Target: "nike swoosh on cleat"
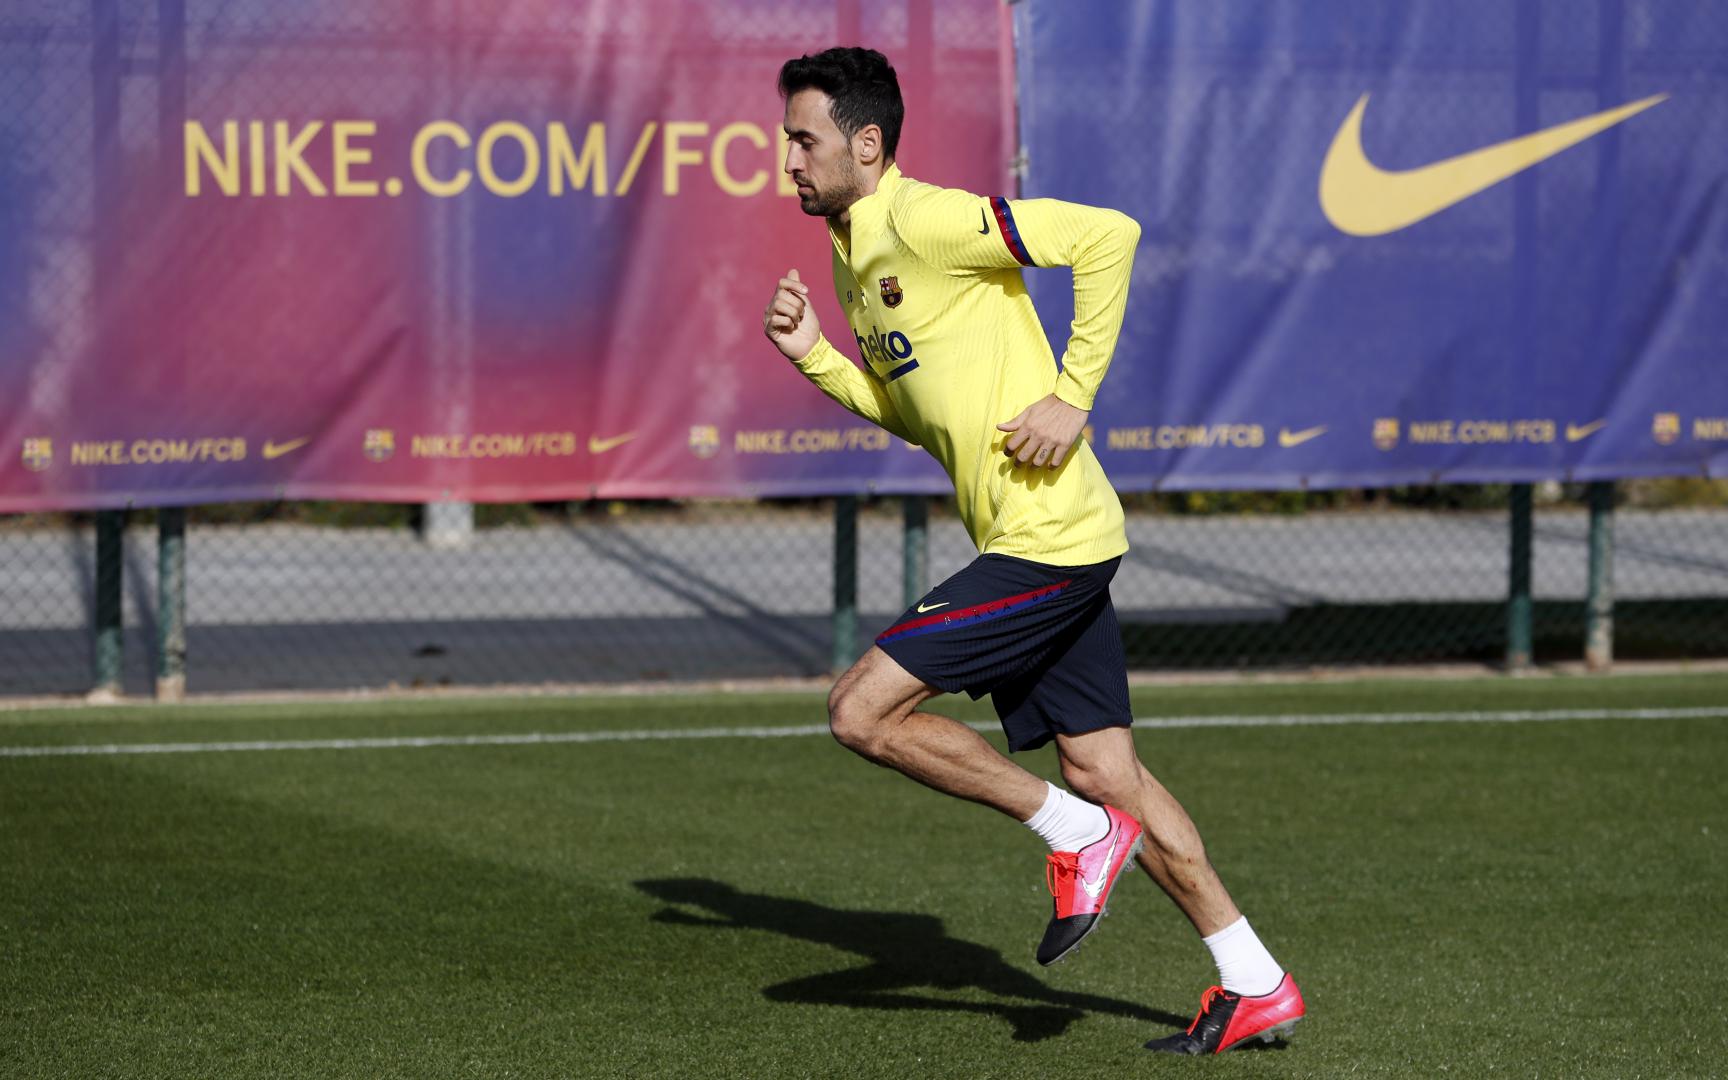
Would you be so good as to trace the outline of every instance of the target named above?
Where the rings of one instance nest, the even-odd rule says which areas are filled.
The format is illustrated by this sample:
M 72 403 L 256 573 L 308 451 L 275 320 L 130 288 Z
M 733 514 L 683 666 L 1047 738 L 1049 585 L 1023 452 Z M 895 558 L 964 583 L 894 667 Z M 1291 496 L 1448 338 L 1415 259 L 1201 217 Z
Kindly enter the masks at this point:
M 1088 882 L 1082 879 L 1080 883 L 1082 888 L 1090 898 L 1095 900 L 1101 892 L 1109 875 L 1110 866 L 1113 860 L 1113 855 L 1120 838 L 1120 828 L 1116 826 L 1113 830 L 1111 846 L 1104 861 L 1102 870 L 1095 882 Z
M 1320 436 L 1327 432 L 1328 428 L 1325 424 L 1299 431 L 1293 432 L 1286 428 L 1281 428 L 1278 438 L 1279 445 L 1284 448 L 1295 447 Z
M 262 449 L 262 455 L 264 459 L 271 460 L 295 451 L 310 442 L 310 437 L 304 437 L 279 444 L 267 440 Z
M 1669 95 L 1660 94 L 1410 170 L 1384 170 L 1368 160 L 1361 141 L 1362 118 L 1370 95 L 1364 94 L 1347 116 L 1329 148 L 1320 173 L 1319 200 L 1327 219 L 1343 233 L 1360 236 L 1381 235 L 1409 227 L 1517 174 L 1666 100 Z
M 1577 442 L 1589 437 L 1606 426 L 1607 421 L 1603 419 L 1582 425 L 1567 424 L 1565 434 L 1568 442 Z

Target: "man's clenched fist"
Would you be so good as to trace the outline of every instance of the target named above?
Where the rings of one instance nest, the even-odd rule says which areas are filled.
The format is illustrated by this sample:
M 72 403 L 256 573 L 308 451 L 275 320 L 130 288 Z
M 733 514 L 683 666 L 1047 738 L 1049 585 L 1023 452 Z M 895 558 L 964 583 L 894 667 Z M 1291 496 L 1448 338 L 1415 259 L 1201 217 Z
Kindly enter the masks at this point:
M 778 282 L 778 287 L 764 314 L 764 333 L 786 357 L 794 361 L 803 359 L 816 345 L 820 337 L 820 329 L 817 317 L 808 300 L 808 288 L 801 282 L 798 270 L 792 269 Z

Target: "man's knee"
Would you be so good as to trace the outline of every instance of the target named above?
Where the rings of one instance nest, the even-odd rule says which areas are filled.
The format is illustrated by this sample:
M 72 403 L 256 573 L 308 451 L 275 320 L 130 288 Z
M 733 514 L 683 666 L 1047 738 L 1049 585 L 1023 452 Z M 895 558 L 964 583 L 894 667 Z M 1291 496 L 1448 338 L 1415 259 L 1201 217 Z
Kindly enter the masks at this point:
M 1099 804 L 1122 805 L 1137 802 L 1134 796 L 1140 785 L 1140 768 L 1134 758 L 1113 756 L 1080 762 L 1064 757 L 1061 764 L 1064 781 L 1071 790 L 1088 801 Z
M 840 744 L 860 755 L 875 760 L 879 755 L 885 726 L 885 719 L 857 690 L 857 680 L 850 671 L 833 688 L 828 699 L 828 712 L 831 733 Z
M 891 741 L 901 722 L 935 691 L 912 676 L 879 648 L 872 648 L 837 681 L 829 696 L 828 705 L 831 732 L 842 745 L 879 764 L 887 764 Z

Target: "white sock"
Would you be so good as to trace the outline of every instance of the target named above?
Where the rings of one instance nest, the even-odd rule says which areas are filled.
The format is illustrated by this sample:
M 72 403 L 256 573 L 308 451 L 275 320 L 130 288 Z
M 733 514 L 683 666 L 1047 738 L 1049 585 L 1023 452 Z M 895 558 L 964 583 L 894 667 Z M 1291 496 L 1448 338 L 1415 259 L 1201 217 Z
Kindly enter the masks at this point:
M 1052 851 L 1077 851 L 1108 833 L 1110 821 L 1103 808 L 1085 801 L 1051 784 L 1047 784 L 1048 792 L 1043 807 L 1024 823 L 1049 845 Z
M 1283 978 L 1284 972 L 1261 942 L 1245 916 L 1219 931 L 1202 939 L 1212 954 L 1219 971 L 1219 983 L 1227 991 L 1243 996 L 1261 996 L 1275 991 Z

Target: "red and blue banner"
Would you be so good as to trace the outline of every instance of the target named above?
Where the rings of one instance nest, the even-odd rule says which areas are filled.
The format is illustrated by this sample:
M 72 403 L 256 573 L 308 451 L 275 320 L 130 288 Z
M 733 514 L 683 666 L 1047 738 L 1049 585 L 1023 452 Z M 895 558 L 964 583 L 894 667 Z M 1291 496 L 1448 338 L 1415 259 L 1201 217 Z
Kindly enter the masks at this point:
M 430 501 L 943 492 L 948 482 L 926 456 L 843 412 L 802 380 L 761 336 L 760 315 L 779 275 L 801 267 L 829 333 L 844 324 L 826 286 L 824 225 L 801 214 L 782 173 L 776 71 L 786 58 L 845 41 L 881 47 L 896 63 L 908 101 L 900 160 L 909 176 L 989 194 L 1051 195 L 1125 209 L 1144 227 L 1123 338 L 1091 419 L 1092 441 L 1119 489 L 1331 486 L 1722 473 L 1728 469 L 1728 8 L 1653 0 L 1144 0 L 913 0 L 877 2 L 460 0 L 13 0 L 0 14 L 0 512 L 286 498 Z M 1063 272 L 1026 271 L 1060 354 L 1071 302 Z
M 457 3 L 452 0 L 105 0 L 76 4 L 25 1 L 0 18 L 0 511 L 286 498 L 434 501 L 814 494 L 884 485 L 940 490 L 945 478 L 931 461 L 820 396 L 761 335 L 762 310 L 789 267 L 824 280 L 831 250 L 823 221 L 801 214 L 784 163 L 777 71 L 786 59 L 851 40 L 892 55 L 909 105 L 900 160 L 931 182 L 996 191 L 1007 182 L 1011 62 L 1006 14 L 996 0 L 786 5 L 765 0 Z M 829 291 L 817 290 L 824 326 L 846 327 Z

